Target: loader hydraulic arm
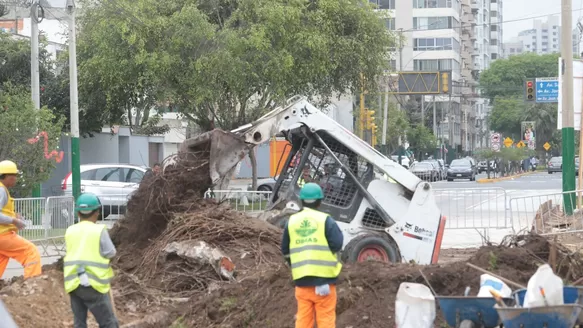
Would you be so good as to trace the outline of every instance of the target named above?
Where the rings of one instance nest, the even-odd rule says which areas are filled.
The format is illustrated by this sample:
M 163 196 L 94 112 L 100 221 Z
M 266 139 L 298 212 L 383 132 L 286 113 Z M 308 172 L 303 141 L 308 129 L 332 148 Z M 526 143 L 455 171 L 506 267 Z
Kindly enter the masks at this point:
M 246 143 L 257 145 L 267 142 L 274 136 L 304 126 L 313 132 L 324 131 L 332 135 L 340 142 L 348 148 L 377 167 L 382 172 L 411 192 L 415 192 L 422 180 L 397 163 L 383 155 L 328 116 L 323 113 L 302 97 L 294 97 L 289 100 L 287 107 L 279 107 L 252 123 L 232 131 L 242 137 Z

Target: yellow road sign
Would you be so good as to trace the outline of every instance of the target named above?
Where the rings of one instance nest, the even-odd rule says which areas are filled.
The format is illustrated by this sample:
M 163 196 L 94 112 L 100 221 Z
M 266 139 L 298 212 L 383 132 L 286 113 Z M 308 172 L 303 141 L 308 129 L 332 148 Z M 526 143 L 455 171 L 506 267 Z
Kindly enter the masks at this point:
M 526 145 L 521 141 L 520 140 L 517 144 L 518 149 L 519 148 L 522 148 Z
M 551 146 L 547 141 L 543 146 L 546 151 L 548 151 L 551 147 Z
M 512 146 L 513 142 L 514 141 L 510 138 L 508 137 L 506 138 L 505 138 L 504 142 L 503 142 L 505 146 L 506 147 L 508 148 Z

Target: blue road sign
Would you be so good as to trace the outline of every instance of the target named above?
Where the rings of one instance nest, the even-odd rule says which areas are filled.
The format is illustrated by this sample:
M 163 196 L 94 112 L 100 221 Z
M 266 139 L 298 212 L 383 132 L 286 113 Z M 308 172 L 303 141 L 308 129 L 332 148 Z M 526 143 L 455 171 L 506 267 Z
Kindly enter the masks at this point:
M 535 86 L 536 93 L 536 103 L 557 103 L 558 99 L 559 87 L 558 78 L 536 78 L 536 88 Z

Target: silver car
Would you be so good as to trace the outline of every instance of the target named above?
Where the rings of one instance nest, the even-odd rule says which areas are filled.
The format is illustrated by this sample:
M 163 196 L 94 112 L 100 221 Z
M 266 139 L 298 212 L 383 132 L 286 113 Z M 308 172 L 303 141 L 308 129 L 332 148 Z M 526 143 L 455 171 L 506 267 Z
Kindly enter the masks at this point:
M 102 217 L 105 218 L 111 214 L 116 215 L 124 214 L 128 197 L 137 189 L 144 176 L 148 170 L 148 167 L 129 164 L 86 164 L 81 166 L 81 192 L 93 193 L 99 197 L 103 207 L 102 212 Z M 70 172 L 62 182 L 62 188 L 64 195 L 72 196 L 72 175 Z

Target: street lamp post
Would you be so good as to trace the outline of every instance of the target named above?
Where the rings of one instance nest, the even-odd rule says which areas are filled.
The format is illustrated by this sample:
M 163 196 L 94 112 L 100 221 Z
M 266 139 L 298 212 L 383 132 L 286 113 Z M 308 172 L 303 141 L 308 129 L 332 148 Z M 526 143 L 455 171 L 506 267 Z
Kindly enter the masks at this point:
M 69 63 L 70 85 L 70 110 L 71 142 L 71 149 L 72 157 L 71 161 L 72 169 L 73 195 L 75 199 L 81 194 L 80 169 L 79 122 L 78 94 L 77 75 L 76 48 L 76 34 L 75 5 L 74 0 L 67 0 L 67 10 L 70 16 L 69 27 Z

